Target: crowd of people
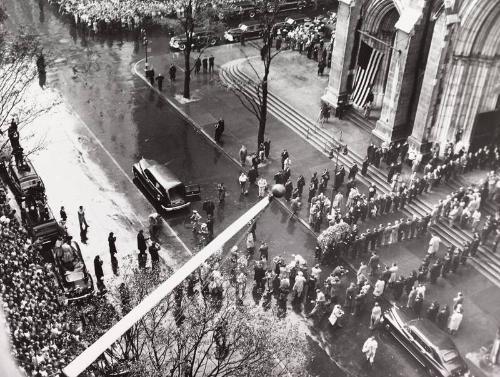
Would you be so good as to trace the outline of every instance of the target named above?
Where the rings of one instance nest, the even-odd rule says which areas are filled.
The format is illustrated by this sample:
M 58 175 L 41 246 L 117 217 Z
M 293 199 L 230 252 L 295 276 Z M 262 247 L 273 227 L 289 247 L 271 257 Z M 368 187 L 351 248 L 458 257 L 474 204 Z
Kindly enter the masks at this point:
M 141 27 L 144 21 L 158 19 L 173 15 L 180 6 L 179 2 L 173 1 L 169 2 L 157 1 L 128 0 L 114 1 L 92 0 L 83 1 L 74 0 L 49 0 L 49 3 L 57 7 L 62 15 L 71 16 L 74 20 L 76 25 L 84 27 L 96 33 L 113 30 L 135 30 Z
M 45 377 L 57 374 L 62 366 L 64 366 L 78 354 L 80 345 L 81 328 L 77 320 L 68 316 L 67 308 L 62 290 L 58 286 L 52 267 L 43 261 L 37 243 L 32 243 L 30 238 L 15 216 L 15 212 L 2 196 L 0 223 L 0 279 L 1 283 L 0 292 L 3 303 L 3 309 L 10 327 L 13 355 L 21 369 L 28 375 L 40 377 Z

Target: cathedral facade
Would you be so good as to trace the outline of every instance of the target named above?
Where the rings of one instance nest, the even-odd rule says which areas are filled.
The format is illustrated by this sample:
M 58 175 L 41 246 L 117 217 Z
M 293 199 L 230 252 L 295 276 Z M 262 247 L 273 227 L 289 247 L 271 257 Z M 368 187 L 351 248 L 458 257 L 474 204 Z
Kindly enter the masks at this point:
M 500 0 L 339 0 L 337 16 L 337 26 L 328 86 L 322 99 L 337 110 L 346 104 L 361 109 L 367 98 L 372 98 L 376 116 L 373 120 L 372 139 L 377 142 L 400 140 L 406 138 L 424 153 L 450 142 L 462 144 L 473 149 L 492 142 L 500 142 Z

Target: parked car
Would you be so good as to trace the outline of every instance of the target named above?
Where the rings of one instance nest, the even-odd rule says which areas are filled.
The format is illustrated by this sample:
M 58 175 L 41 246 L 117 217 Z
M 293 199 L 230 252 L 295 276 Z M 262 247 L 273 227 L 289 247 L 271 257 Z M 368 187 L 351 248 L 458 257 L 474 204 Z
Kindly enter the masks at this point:
M 284 12 L 294 10 L 302 10 L 310 6 L 310 3 L 307 2 L 303 0 L 292 0 L 294 1 L 287 0 L 283 0 L 279 2 L 279 12 Z
M 219 42 L 219 38 L 215 33 L 211 31 L 202 30 L 193 32 L 192 47 L 194 49 L 199 49 L 217 45 Z M 184 51 L 186 47 L 187 39 L 185 35 L 181 34 L 182 35 L 173 36 L 170 40 L 169 45 L 171 49 L 176 50 Z
M 238 28 L 228 29 L 224 34 L 224 39 L 229 42 L 237 42 L 241 40 L 243 34 L 245 39 L 249 39 L 258 38 L 262 36 L 264 30 L 261 24 L 257 21 L 251 21 L 239 24 Z
M 57 279 L 65 294 L 66 298 L 70 301 L 80 300 L 90 296 L 94 293 L 94 286 L 92 277 L 88 272 L 78 244 L 74 241 L 67 243 L 58 240 L 52 250 L 54 263 L 54 271 Z
M 52 247 L 58 236 L 64 233 L 54 216 L 50 208 L 46 202 L 34 200 L 32 197 L 28 196 L 19 203 L 21 214 L 21 218 L 30 236 L 37 240 L 38 243 L 43 247 L 47 246 Z
M 437 377 L 448 377 L 471 376 L 467 365 L 459 353 L 454 343 L 449 336 L 430 320 L 425 318 L 421 319 L 412 319 L 397 307 L 394 306 L 384 312 L 383 322 L 386 329 L 428 372 L 430 376 Z
M 20 203 L 27 196 L 37 197 L 44 195 L 45 189 L 43 182 L 35 170 L 34 166 L 29 159 L 25 158 L 22 165 L 16 164 L 14 157 L 8 162 L 4 162 L 4 170 L 7 175 L 8 182 L 15 197 L 17 202 Z
M 232 20 L 239 18 L 253 18 L 259 13 L 259 9 L 257 4 L 253 2 L 247 1 L 242 2 L 230 4 L 224 7 L 220 10 L 218 15 L 219 19 L 227 21 Z
M 139 162 L 133 165 L 133 171 L 134 177 L 145 189 L 152 198 L 156 204 L 160 205 L 162 209 L 168 212 L 190 207 L 191 201 L 200 200 L 201 191 L 199 185 L 186 185 L 179 180 L 167 167 L 150 160 L 142 158 Z

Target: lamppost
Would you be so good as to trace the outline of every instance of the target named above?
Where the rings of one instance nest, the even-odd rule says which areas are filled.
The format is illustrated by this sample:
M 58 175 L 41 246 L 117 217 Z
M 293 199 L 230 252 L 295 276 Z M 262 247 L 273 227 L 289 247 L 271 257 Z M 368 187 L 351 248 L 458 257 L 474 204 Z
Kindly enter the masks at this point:
M 88 368 L 91 364 L 136 323 L 162 300 L 166 297 L 181 283 L 198 268 L 209 258 L 217 252 L 251 221 L 268 207 L 275 197 L 279 198 L 284 195 L 285 189 L 283 185 L 277 184 L 272 187 L 271 194 L 258 202 L 237 220 L 231 224 L 212 241 L 189 260 L 161 284 L 142 301 L 122 318 L 95 342 L 87 348 L 69 364 L 63 368 L 63 375 L 67 377 L 76 377 Z
M 140 31 L 140 33 L 143 45 L 145 48 L 145 62 L 148 63 L 148 46 L 149 42 L 147 36 L 146 31 L 143 27 Z

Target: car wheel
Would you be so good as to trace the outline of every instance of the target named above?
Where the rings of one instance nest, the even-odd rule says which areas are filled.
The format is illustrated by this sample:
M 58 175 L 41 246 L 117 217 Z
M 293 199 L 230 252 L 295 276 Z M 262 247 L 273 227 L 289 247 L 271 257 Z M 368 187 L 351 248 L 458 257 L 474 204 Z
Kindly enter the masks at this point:
M 211 39 L 209 43 L 211 45 L 209 46 L 213 46 L 217 45 L 217 40 L 218 39 L 214 38 L 212 39 Z
M 179 44 L 179 49 L 180 51 L 184 51 L 186 48 L 185 44 Z
M 255 11 L 250 11 L 249 13 L 249 17 L 252 18 L 254 18 L 256 15 Z

